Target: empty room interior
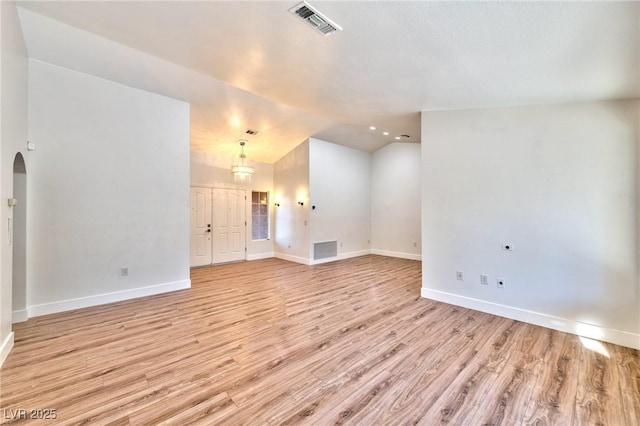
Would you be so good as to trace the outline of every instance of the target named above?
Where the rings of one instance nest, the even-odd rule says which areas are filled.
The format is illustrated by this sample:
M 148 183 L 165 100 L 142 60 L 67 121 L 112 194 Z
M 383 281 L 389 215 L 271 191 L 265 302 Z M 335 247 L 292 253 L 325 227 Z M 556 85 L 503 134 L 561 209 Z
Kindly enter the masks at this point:
M 0 6 L 0 162 L 0 424 L 203 425 L 349 424 L 640 425 L 640 2 L 377 2 L 295 1 L 1 1 Z

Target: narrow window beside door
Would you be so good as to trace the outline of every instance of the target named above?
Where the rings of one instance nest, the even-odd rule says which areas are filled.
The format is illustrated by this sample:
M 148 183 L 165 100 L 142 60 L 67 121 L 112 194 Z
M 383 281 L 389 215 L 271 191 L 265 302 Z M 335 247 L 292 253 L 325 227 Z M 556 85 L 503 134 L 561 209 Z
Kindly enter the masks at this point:
M 268 192 L 252 192 L 252 241 L 261 240 L 269 240 L 269 203 L 268 201 L 269 197 Z

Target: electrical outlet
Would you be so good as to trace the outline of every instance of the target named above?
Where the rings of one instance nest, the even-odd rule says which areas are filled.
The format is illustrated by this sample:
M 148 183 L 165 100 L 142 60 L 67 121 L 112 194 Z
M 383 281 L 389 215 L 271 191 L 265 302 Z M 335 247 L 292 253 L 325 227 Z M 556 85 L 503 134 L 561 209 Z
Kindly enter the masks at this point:
M 502 250 L 507 251 L 513 251 L 513 249 L 514 249 L 512 244 L 502 244 L 501 247 Z
M 498 288 L 505 288 L 506 283 L 504 279 L 500 278 L 497 278 L 496 283 Z
M 464 280 L 464 273 L 461 271 L 456 271 L 456 279 L 462 281 Z
M 122 268 L 121 269 L 121 276 L 128 276 L 129 274 L 129 272 L 128 267 L 124 267 Z
M 481 274 L 480 277 L 480 283 L 483 285 L 488 285 L 488 275 L 484 274 Z

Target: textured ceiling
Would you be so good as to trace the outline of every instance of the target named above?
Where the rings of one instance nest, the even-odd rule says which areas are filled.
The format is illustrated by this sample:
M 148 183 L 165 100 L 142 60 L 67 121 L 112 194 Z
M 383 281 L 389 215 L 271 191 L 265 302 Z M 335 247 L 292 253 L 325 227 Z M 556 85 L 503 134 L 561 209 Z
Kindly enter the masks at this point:
M 636 2 L 336 2 L 313 1 L 309 2 L 345 29 L 324 38 L 286 11 L 299 2 L 153 2 L 19 2 L 21 6 L 37 13 L 20 13 L 28 49 L 31 57 L 192 102 L 192 149 L 227 155 L 237 153 L 236 141 L 248 126 L 261 132 L 250 138 L 249 158 L 272 163 L 310 135 L 367 151 L 377 150 L 401 133 L 412 136 L 405 141 L 420 142 L 420 110 L 461 109 L 498 106 L 540 104 L 640 97 L 640 3 Z

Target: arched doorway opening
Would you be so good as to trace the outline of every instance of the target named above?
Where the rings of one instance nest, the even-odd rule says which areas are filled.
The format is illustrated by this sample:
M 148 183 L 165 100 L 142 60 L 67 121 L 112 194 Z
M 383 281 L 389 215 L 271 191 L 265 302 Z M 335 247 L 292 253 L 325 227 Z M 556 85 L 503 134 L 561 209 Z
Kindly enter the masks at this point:
M 12 300 L 13 322 L 22 322 L 28 319 L 27 311 L 26 270 L 26 242 L 27 180 L 26 167 L 24 159 L 21 153 L 17 153 L 14 159 L 13 168 L 13 198 L 17 200 L 16 204 L 13 208 L 13 228 L 12 243 L 13 247 L 12 264 Z

